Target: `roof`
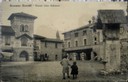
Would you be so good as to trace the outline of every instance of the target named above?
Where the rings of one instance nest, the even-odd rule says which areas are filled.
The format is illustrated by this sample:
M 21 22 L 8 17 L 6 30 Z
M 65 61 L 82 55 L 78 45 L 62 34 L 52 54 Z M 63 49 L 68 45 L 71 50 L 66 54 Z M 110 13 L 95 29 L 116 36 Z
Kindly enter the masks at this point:
M 92 24 L 88 24 L 78 28 L 65 32 L 63 34 L 70 32 L 81 30 L 89 27 L 93 27 L 94 26 L 93 22 Z
M 34 34 L 34 38 L 37 39 L 42 39 L 46 38 L 46 37 Z
M 34 38 L 37 39 L 38 39 L 42 41 L 53 42 L 58 42 L 62 43 L 64 41 L 62 40 L 52 38 L 48 38 L 43 36 L 37 35 L 35 33 Z
M 126 23 L 126 21 L 125 14 L 123 10 L 98 10 L 98 17 L 101 21 L 103 23 Z
M 15 16 L 26 17 L 34 19 L 38 18 L 37 17 L 23 12 L 19 12 L 21 13 L 12 13 L 8 19 L 9 20 L 13 19 Z
M 0 25 L 1 29 L 2 35 L 15 35 L 15 32 L 11 26 L 6 26 L 2 25 L 1 27 Z
M 57 42 L 62 43 L 64 41 L 62 40 L 50 38 L 46 38 L 42 41 L 53 42 Z
M 21 35 L 15 38 L 17 38 L 18 39 L 24 36 L 25 36 L 30 39 L 34 39 L 32 37 L 27 34 L 22 34 L 24 35 Z

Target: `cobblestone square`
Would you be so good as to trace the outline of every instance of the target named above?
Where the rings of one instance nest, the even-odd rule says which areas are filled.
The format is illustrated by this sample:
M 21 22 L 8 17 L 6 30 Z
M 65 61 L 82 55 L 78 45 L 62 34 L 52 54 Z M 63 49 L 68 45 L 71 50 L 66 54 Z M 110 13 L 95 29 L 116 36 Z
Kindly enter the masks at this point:
M 70 79 L 63 80 L 62 77 L 62 68 L 60 64 L 60 61 L 49 61 L 47 62 L 11 62 L 7 63 L 3 62 L 2 64 L 2 68 L 1 69 L 3 82 L 49 82 L 53 81 L 56 82 L 65 81 L 63 82 L 67 81 L 67 82 L 71 81 L 75 82 L 74 81 L 82 82 L 80 81 L 88 81 L 95 82 L 93 81 L 99 82 L 110 81 L 108 82 L 121 81 L 126 81 L 124 80 L 128 79 L 128 75 L 127 74 L 123 75 L 118 75 L 112 76 L 114 75 L 107 76 L 103 76 L 99 74 L 99 72 L 102 68 L 103 70 L 103 66 L 100 62 L 88 61 L 77 61 L 77 64 L 79 69 L 78 78 L 74 80 L 73 80 L 71 75 Z M 69 62 L 72 64 L 72 61 Z

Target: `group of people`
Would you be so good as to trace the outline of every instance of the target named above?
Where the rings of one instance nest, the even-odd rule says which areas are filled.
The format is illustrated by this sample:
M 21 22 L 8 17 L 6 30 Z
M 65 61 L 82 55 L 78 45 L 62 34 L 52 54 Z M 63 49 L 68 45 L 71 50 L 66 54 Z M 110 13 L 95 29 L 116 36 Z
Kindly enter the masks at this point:
M 63 75 L 63 79 L 66 79 L 65 75 L 66 76 L 65 74 L 67 74 L 67 78 L 70 78 L 69 71 L 69 65 L 71 69 L 71 74 L 73 77 L 73 79 L 76 79 L 78 74 L 78 67 L 76 63 L 76 61 L 74 61 L 72 65 L 70 64 L 68 59 L 66 54 L 63 59 L 60 63 L 62 65 L 63 69 L 62 71 Z

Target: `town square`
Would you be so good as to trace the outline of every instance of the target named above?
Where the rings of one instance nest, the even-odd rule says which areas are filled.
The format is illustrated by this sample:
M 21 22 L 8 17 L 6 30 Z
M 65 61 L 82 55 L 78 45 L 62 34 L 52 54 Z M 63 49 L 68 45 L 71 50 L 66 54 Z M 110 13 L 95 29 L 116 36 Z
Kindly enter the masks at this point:
M 0 81 L 3 82 L 58 82 L 62 81 L 63 82 L 96 82 L 128 82 L 128 1 L 108 2 L 95 3 L 94 8 L 90 8 L 91 3 L 87 3 L 78 5 L 78 4 L 71 3 L 73 7 L 68 4 L 63 3 L 57 8 L 56 12 L 53 12 L 52 8 L 41 8 L 45 10 L 38 10 L 36 7 L 32 8 L 32 5 L 26 9 L 19 8 L 15 7 L 9 7 L 9 4 L 13 2 L 8 2 L 5 0 L 0 7 L 6 10 L 2 12 L 3 17 L 2 23 L 0 26 L 0 44 L 1 42 L 0 49 Z M 80 12 L 75 12 L 78 10 L 72 10 L 72 8 L 77 7 Z M 69 12 L 62 13 L 63 9 Z M 105 4 L 108 8 L 105 7 L 101 8 Z M 90 13 L 88 8 L 92 9 Z M 71 6 L 69 8 L 64 5 Z M 86 9 L 85 12 L 81 9 Z M 30 11 L 34 9 L 36 11 Z M 75 29 L 73 25 L 77 27 Z M 75 21 L 77 23 L 72 23 Z M 83 23 L 86 21 L 86 24 Z M 21 9 L 21 11 L 17 10 Z
M 79 72 L 78 79 L 72 79 L 72 76 L 70 76 L 70 78 L 65 77 L 67 78 L 64 81 L 62 78 L 62 68 L 59 61 L 55 61 L 53 62 L 49 61 L 47 62 L 43 62 L 45 63 L 39 62 L 27 62 L 29 63 L 22 62 L 14 63 L 10 62 L 8 65 L 8 63 L 4 63 L 4 64 L 1 69 L 2 69 L 2 72 L 3 82 L 61 82 L 59 81 L 66 82 L 97 82 L 114 82 L 118 81 L 121 82 L 125 82 L 128 78 L 128 74 L 118 74 L 116 75 L 112 74 L 104 76 L 105 75 L 99 74 L 99 71 L 103 70 L 103 64 L 99 63 L 100 62 L 88 61 L 78 61 L 77 63 L 79 68 Z M 71 62 L 72 64 L 72 61 Z

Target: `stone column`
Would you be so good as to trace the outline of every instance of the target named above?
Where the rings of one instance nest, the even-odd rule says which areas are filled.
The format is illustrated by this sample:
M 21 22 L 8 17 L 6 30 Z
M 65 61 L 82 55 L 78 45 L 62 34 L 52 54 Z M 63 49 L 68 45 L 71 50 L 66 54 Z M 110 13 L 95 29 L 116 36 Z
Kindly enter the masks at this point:
M 107 40 L 105 44 L 105 58 L 107 62 L 106 65 L 106 70 L 111 72 L 112 71 L 120 70 L 120 44 L 119 46 L 120 42 L 119 40 L 113 40 L 115 41 L 109 40 Z
M 81 55 L 81 60 L 84 61 L 85 59 L 84 58 L 84 54 L 86 53 L 82 52 Z
M 76 53 L 73 53 L 73 61 L 76 61 Z
M 91 53 L 91 60 L 94 60 L 94 54 L 92 50 Z

